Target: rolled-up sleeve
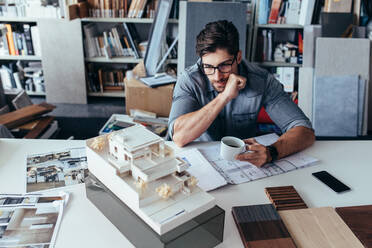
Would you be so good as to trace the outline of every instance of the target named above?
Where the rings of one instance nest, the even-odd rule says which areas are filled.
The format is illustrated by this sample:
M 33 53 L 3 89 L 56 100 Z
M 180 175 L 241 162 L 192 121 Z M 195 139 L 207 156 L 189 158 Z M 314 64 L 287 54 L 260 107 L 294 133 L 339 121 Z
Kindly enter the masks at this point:
M 173 92 L 172 105 L 169 118 L 168 127 L 169 136 L 172 140 L 173 134 L 173 128 L 175 120 L 179 117 L 183 115 L 200 109 L 201 107 L 199 102 L 196 96 L 195 89 L 195 85 L 193 85 L 193 81 L 186 72 L 179 76 Z
M 274 122 L 282 131 L 282 132 L 286 132 L 290 129 L 297 126 L 303 126 L 312 129 L 312 125 L 309 119 L 305 115 L 299 107 L 292 101 L 288 95 L 283 89 L 283 85 L 270 74 L 268 74 L 266 89 L 266 91 L 263 104 L 267 112 L 270 117 Z

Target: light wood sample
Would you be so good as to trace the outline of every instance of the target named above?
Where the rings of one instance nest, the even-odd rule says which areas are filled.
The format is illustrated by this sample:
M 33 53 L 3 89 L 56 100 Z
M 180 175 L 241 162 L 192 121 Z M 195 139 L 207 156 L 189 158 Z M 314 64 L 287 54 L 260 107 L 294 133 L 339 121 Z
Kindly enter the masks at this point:
M 328 207 L 324 207 L 320 208 L 313 208 L 293 210 L 278 211 L 291 236 L 298 248 L 361 248 L 365 247 L 361 243 L 337 213 L 334 208 Z

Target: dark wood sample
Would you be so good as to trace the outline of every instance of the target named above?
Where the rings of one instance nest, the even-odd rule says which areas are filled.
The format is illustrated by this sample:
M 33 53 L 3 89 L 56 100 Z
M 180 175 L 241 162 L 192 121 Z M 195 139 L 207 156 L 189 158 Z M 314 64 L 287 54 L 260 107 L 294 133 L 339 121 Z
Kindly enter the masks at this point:
M 46 103 L 42 103 L 40 104 L 36 104 L 32 105 L 1 115 L 0 116 L 0 124 L 4 125 L 5 126 L 9 129 L 11 129 L 28 122 L 44 114 L 52 111 L 55 107 L 56 106 Z
M 307 206 L 301 197 L 293 186 L 282 186 L 280 187 L 269 187 L 265 188 L 265 192 L 272 203 L 276 209 L 277 210 L 283 210 L 300 209 L 307 208 Z
M 50 116 L 46 116 L 41 118 L 40 119 L 40 120 L 33 129 L 30 130 L 24 137 L 24 138 L 29 139 L 34 139 L 38 137 L 41 133 L 47 129 L 47 127 L 51 124 L 54 119 L 54 117 Z
M 362 206 L 340 207 L 335 209 L 338 214 L 348 226 L 365 247 L 372 247 L 372 205 L 366 205 Z
M 275 209 L 273 205 L 269 204 L 263 204 L 265 205 L 242 206 L 232 207 L 232 214 L 239 231 L 242 240 L 246 248 L 264 247 L 277 248 L 287 248 L 296 247 L 291 237 L 280 216 Z

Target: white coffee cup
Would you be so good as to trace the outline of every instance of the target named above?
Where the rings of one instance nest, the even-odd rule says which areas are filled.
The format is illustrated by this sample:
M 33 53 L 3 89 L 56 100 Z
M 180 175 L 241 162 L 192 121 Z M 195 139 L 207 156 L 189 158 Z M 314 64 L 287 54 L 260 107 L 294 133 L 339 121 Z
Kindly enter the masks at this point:
M 225 159 L 226 160 L 235 160 L 235 156 L 245 151 L 245 145 L 244 141 L 238 138 L 230 136 L 226 136 L 221 139 L 220 153 L 221 157 Z

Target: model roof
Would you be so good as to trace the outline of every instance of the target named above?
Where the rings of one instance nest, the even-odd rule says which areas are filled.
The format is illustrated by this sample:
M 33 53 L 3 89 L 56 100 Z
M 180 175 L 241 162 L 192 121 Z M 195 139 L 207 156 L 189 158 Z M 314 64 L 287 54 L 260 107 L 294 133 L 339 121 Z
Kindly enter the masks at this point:
M 136 125 L 121 130 L 116 132 L 115 133 L 112 137 L 113 141 L 115 141 L 123 145 L 123 147 L 127 149 L 128 151 L 132 151 L 163 141 L 163 139 L 158 136 L 145 128 L 141 125 Z

